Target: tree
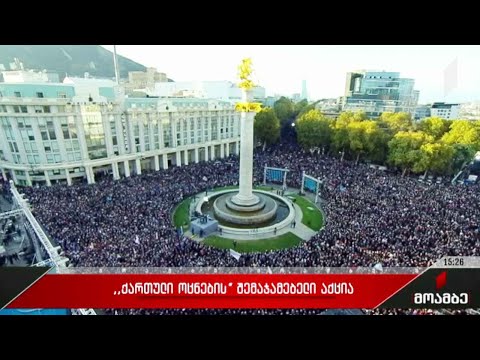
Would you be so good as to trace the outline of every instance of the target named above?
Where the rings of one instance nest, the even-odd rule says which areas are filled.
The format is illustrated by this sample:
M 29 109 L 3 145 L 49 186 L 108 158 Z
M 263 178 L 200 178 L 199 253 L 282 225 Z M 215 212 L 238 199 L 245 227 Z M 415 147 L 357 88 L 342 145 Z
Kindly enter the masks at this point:
M 471 161 L 475 153 L 475 149 L 474 149 L 473 145 L 458 144 L 453 144 L 452 168 L 454 171 L 458 171 L 462 169 L 467 163 Z
M 450 124 L 449 121 L 438 117 L 430 117 L 426 118 L 419 123 L 418 128 L 419 130 L 424 132 L 432 136 L 437 140 L 441 138 L 449 129 Z
M 296 123 L 296 127 L 298 142 L 306 149 L 310 149 L 314 147 L 328 147 L 330 144 L 332 132 L 331 125 L 331 121 L 327 118 L 318 110 L 311 110 L 299 117 Z
M 295 116 L 298 116 L 304 113 L 306 111 L 304 111 L 308 106 L 309 105 L 307 100 L 305 99 L 302 100 L 294 104 L 294 108 Z M 310 110 L 309 108 L 308 110 Z
M 357 163 L 361 155 L 366 156 L 370 158 L 374 154 L 376 149 L 380 144 L 384 138 L 381 129 L 380 130 L 376 121 L 369 120 L 367 121 L 355 121 L 350 123 L 347 128 L 349 147 L 352 152 L 357 154 Z
M 447 174 L 451 172 L 452 160 L 453 160 L 454 150 L 452 146 L 441 142 L 435 143 L 427 143 L 422 145 L 420 149 L 421 153 L 420 158 L 418 162 L 414 167 L 414 171 L 421 172 L 430 170 L 437 174 Z
M 285 97 L 282 97 L 274 103 L 274 110 L 276 115 L 280 121 L 280 123 L 282 126 L 288 123 L 288 121 L 292 119 L 295 115 L 293 102 L 289 99 Z
M 400 131 L 407 131 L 412 129 L 412 119 L 410 114 L 405 112 L 391 113 L 393 112 L 383 112 L 380 117 L 380 122 L 382 122 L 395 134 Z
M 455 144 L 472 145 L 475 150 L 480 149 L 480 127 L 475 124 L 476 123 L 471 121 L 465 120 L 457 120 L 452 122 L 451 126 L 449 131 L 442 136 L 442 141 L 448 144 L 453 145 Z
M 345 151 L 345 149 L 349 149 L 350 145 L 348 131 L 348 126 L 353 122 L 360 122 L 366 120 L 366 114 L 363 112 L 354 112 L 348 111 L 346 112 L 342 112 L 336 120 L 332 125 L 333 130 L 332 143 L 333 147 L 338 151 Z
M 367 119 L 366 113 L 362 111 L 355 112 L 349 111 L 345 111 L 340 114 L 337 119 L 335 125 L 338 127 L 345 127 L 352 122 L 358 122 L 363 121 Z
M 419 131 L 415 132 L 411 131 L 407 132 L 405 131 L 401 131 L 396 133 L 392 140 L 388 143 L 389 149 L 388 161 L 393 165 L 404 169 L 403 174 L 405 174 L 408 170 L 412 170 L 415 172 L 422 172 L 425 162 L 422 157 L 421 146 L 427 143 L 433 143 L 434 141 L 432 136 Z
M 255 135 L 264 145 L 264 150 L 266 145 L 267 144 L 272 144 L 277 142 L 279 138 L 280 134 L 280 122 L 272 108 L 264 108 L 259 112 L 255 115 L 254 124 L 254 131 Z

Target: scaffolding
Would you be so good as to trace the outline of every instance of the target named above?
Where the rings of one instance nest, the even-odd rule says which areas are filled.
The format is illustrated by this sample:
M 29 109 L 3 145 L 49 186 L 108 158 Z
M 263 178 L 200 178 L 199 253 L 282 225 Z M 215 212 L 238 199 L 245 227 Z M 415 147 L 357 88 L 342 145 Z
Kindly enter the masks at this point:
M 46 256 L 42 256 L 41 252 L 37 251 L 35 256 L 36 262 L 31 266 L 49 266 L 55 268 L 68 267 L 69 259 L 62 255 L 60 246 L 54 246 L 32 213 L 27 199 L 24 199 L 24 194 L 20 194 L 12 181 L 10 181 L 10 189 L 14 200 L 18 208 L 3 214 L 11 214 L 7 216 L 17 215 L 22 212 L 28 221 L 25 225 L 25 227 L 41 244 Z M 72 309 L 72 314 L 87 315 L 97 315 L 94 309 Z

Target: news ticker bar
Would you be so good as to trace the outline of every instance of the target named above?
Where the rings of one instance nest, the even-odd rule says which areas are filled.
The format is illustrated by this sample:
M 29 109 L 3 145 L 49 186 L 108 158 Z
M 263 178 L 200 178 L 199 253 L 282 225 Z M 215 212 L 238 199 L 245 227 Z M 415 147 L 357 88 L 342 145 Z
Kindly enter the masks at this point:
M 61 274 L 380 274 L 420 274 L 430 268 L 427 267 L 383 267 L 380 263 L 370 267 L 207 267 L 209 266 L 201 267 L 71 267 L 53 268 L 49 271 Z M 480 257 L 444 257 L 430 266 L 432 268 L 480 268 Z
M 336 271 L 340 268 L 304 268 L 169 268 L 112 268 L 69 269 L 55 269 L 35 267 L 21 268 L 6 267 L 0 269 L 0 307 L 17 308 L 310 308 L 314 309 L 341 308 L 449 308 L 456 309 L 480 307 L 480 263 L 477 258 L 446 258 L 426 269 L 410 268 L 402 272 L 400 268 L 350 268 L 340 274 Z

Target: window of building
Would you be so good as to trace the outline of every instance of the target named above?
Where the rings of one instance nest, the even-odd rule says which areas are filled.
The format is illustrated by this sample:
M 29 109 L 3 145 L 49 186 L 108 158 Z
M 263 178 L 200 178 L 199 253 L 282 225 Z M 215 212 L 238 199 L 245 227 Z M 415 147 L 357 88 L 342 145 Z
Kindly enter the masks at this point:
M 43 112 L 46 113 L 50 113 L 50 106 L 43 106 Z
M 28 113 L 28 109 L 27 106 L 20 106 L 20 109 L 22 113 Z
M 0 105 L 0 112 L 5 112 L 6 114 L 7 110 L 7 109 L 5 105 Z
M 42 106 L 35 106 L 35 113 L 43 113 L 43 109 Z
M 3 94 L 0 90 L 0 97 L 3 97 Z
M 55 131 L 53 127 L 49 127 L 48 129 L 50 140 L 56 140 L 56 135 Z
M 44 98 L 44 96 L 43 92 L 36 92 L 37 99 L 38 98 Z
M 15 97 L 19 97 L 20 98 L 21 97 L 21 93 L 19 91 L 15 91 L 14 94 Z
M 65 98 L 67 97 L 65 92 L 58 92 L 57 95 L 58 98 Z
M 14 105 L 13 108 L 15 113 L 19 113 L 20 111 L 20 107 L 18 105 Z

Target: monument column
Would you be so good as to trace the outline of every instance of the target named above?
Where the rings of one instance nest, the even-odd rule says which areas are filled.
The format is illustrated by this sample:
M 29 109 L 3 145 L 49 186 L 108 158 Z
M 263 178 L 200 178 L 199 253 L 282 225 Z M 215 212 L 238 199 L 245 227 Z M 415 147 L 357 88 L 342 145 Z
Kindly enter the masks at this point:
M 254 111 L 241 111 L 241 122 L 240 155 L 239 184 L 239 193 L 232 198 L 232 202 L 238 205 L 245 206 L 251 206 L 256 204 L 259 202 L 259 198 L 252 193 L 253 165 L 253 129 Z M 251 96 L 251 91 L 248 89 L 242 89 L 242 103 L 248 104 Z

